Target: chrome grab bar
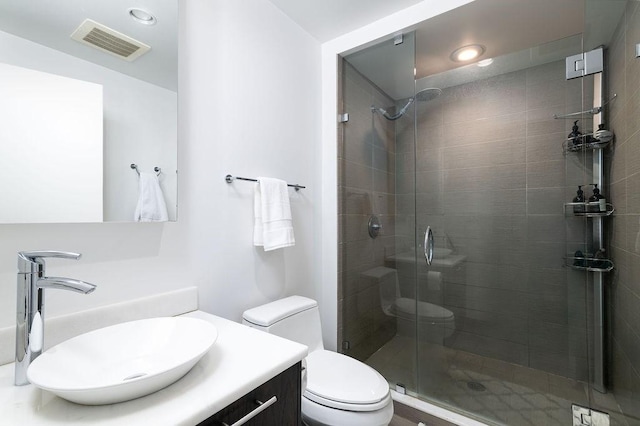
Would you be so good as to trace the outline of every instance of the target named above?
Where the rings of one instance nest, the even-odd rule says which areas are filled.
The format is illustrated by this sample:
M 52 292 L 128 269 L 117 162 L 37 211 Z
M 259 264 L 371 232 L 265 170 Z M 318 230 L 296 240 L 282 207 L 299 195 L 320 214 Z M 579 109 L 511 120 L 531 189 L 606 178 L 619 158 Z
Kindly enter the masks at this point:
M 599 114 L 602 110 L 604 106 L 605 106 L 617 98 L 617 94 L 613 94 L 613 95 L 610 99 L 600 106 L 598 106 L 588 110 L 578 112 L 559 115 L 555 114 L 553 116 L 554 119 L 572 119 L 578 116 L 587 115 L 585 114 L 595 115 Z
M 230 426 L 240 426 L 246 423 L 253 418 L 265 410 L 270 406 L 277 402 L 277 398 L 275 395 L 265 402 L 262 402 L 256 399 L 256 402 L 259 406 L 240 419 L 236 422 L 231 425 Z M 223 426 L 229 426 L 227 423 L 222 422 Z
M 434 240 L 432 231 L 430 227 L 431 226 L 427 226 L 425 233 L 423 248 L 424 252 L 424 255 L 427 265 L 431 265 L 432 264 L 434 249 Z

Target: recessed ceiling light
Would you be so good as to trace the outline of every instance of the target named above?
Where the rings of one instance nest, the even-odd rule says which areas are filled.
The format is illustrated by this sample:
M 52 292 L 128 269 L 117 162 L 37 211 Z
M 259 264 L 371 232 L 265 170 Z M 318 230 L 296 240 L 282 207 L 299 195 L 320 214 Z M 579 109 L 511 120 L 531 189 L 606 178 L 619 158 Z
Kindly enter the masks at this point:
M 137 8 L 130 8 L 128 11 L 130 16 L 137 22 L 146 25 L 152 25 L 156 24 L 157 20 L 155 16 L 149 12 L 145 10 Z
M 485 67 L 490 65 L 494 62 L 493 58 L 489 58 L 477 62 L 477 66 L 481 67 Z
M 482 55 L 486 50 L 484 46 L 476 44 L 470 45 L 461 47 L 452 52 L 450 59 L 456 62 L 464 62 L 469 61 L 478 57 Z

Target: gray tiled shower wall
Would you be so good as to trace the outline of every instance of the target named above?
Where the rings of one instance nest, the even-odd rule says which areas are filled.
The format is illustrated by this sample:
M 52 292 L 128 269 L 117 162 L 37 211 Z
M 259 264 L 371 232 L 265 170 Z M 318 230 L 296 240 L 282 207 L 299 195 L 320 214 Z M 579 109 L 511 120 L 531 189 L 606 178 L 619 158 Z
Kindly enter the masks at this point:
M 609 227 L 610 249 L 616 268 L 606 287 L 606 296 L 608 317 L 610 358 L 609 362 L 610 386 L 623 412 L 632 424 L 640 424 L 640 136 L 640 58 L 635 58 L 635 46 L 640 40 L 640 3 L 629 0 L 627 9 L 608 50 L 608 64 L 610 70 L 607 81 L 610 93 L 615 93 L 619 96 L 610 105 L 609 112 L 611 127 L 616 136 L 614 150 L 608 153 L 608 165 L 611 171 L 608 177 L 610 184 L 608 190 L 617 212 L 611 219 L 612 226 Z

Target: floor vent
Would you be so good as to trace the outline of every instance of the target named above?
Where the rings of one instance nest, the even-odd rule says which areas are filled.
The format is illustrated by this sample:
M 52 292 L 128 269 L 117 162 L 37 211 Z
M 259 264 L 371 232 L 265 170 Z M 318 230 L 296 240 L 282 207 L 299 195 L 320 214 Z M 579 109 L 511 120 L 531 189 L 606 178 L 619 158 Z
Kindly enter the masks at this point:
M 118 57 L 127 61 L 133 61 L 150 50 L 150 46 L 87 18 L 74 32 L 71 36 L 72 39 Z
M 472 381 L 468 381 L 467 384 L 468 388 L 474 391 L 481 392 L 485 391 L 486 389 L 486 387 L 480 383 L 478 382 Z

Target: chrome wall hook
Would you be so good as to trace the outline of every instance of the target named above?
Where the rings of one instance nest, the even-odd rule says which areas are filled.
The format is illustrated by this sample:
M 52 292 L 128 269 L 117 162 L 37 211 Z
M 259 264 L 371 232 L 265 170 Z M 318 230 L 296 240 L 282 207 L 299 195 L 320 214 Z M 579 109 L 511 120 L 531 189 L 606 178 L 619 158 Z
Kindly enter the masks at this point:
M 135 163 L 131 163 L 130 166 L 130 168 L 135 170 L 138 175 L 139 177 L 140 175 L 140 171 L 139 173 L 138 167 Z M 158 177 L 162 172 L 161 168 L 157 166 L 153 168 L 155 172 Z

